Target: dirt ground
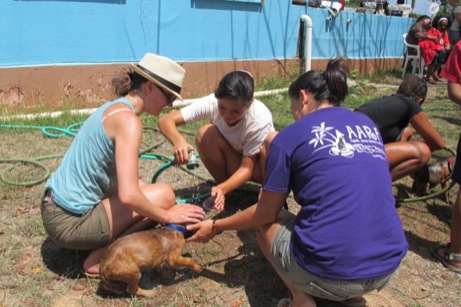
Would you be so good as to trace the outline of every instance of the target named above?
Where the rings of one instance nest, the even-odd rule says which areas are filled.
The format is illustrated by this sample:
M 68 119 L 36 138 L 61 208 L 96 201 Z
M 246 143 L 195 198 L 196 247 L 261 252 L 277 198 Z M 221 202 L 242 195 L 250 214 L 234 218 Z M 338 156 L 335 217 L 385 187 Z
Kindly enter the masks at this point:
M 153 271 L 146 272 L 141 283 L 148 288 L 154 288 L 158 291 L 156 299 L 141 299 L 123 295 L 113 295 L 99 289 L 97 280 L 84 277 L 81 273 L 82 264 L 87 254 L 59 248 L 48 239 L 42 228 L 39 209 L 39 200 L 43 190 L 44 182 L 28 187 L 1 187 L 0 210 L 0 306 L 158 306 L 250 306 L 257 307 L 276 306 L 279 299 L 289 295 L 287 289 L 261 254 L 253 230 L 224 232 L 207 243 L 187 243 L 184 253 L 193 257 L 204 269 L 200 275 L 187 270 L 174 272 L 168 269 L 161 275 Z M 450 207 L 440 196 L 425 201 L 409 202 L 404 201 L 397 210 L 402 219 L 410 248 L 392 282 L 383 291 L 366 295 L 368 306 L 415 306 L 461 306 L 461 275 L 447 270 L 430 255 L 429 247 L 438 242 L 445 242 L 449 239 Z M 39 131 L 33 133 L 13 134 L 0 131 L 0 157 L 36 157 L 65 152 L 72 139 L 68 137 L 57 139 L 44 138 Z M 181 199 L 208 192 L 209 186 L 204 179 L 210 178 L 203 166 L 197 170 L 198 178 L 176 167 L 169 168 L 160 174 L 157 181 L 171 184 Z M 258 185 L 247 184 L 240 190 L 232 193 L 226 200 L 227 208 L 224 212 L 210 212 L 206 217 L 229 215 L 256 202 Z M 163 162 L 149 159 L 140 159 L 142 179 L 149 182 Z M 412 197 L 409 191 L 411 184 L 407 179 L 394 183 L 394 190 L 397 197 L 406 200 Z M 25 178 L 40 176 L 43 172 L 27 165 L 16 172 Z M 52 170 L 61 162 L 59 158 L 40 160 Z M 165 142 L 153 152 L 169 155 L 171 148 Z M 342 306 L 333 302 L 318 300 L 318 307 Z M 435 120 L 450 120 L 442 114 L 429 114 Z M 459 118 L 461 112 L 457 109 L 447 111 L 454 118 Z M 297 206 L 291 197 L 288 205 L 291 211 L 296 212 Z M 459 120 L 452 120 L 453 130 L 459 131 Z M 0 163 L 0 171 L 4 172 L 10 164 Z M 452 203 L 457 188 L 452 188 L 450 198 Z M 159 137 L 153 133 L 150 137 L 155 139 L 149 143 L 157 141 Z

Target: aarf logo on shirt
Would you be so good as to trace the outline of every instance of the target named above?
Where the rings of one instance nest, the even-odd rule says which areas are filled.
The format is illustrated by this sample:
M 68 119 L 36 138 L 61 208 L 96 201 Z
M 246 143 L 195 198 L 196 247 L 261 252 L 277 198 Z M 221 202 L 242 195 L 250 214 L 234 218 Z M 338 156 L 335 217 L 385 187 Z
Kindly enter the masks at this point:
M 321 150 L 328 149 L 330 155 L 352 158 L 356 152 L 371 154 L 374 158 L 386 159 L 385 153 L 378 129 L 374 127 L 372 129 L 368 126 L 350 126 L 346 125 L 346 133 L 341 132 L 341 131 L 330 126 L 326 126 L 324 121 L 318 126 L 313 126 L 311 132 L 315 137 L 309 141 L 309 144 L 314 146 L 314 152 Z

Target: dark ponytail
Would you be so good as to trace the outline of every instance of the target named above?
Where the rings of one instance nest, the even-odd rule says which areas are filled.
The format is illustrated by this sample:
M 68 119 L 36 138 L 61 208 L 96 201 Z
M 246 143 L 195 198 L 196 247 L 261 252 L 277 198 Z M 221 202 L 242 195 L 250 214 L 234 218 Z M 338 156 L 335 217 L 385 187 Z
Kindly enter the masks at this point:
M 347 78 L 349 71 L 346 62 L 344 58 L 338 58 L 329 61 L 325 71 L 326 81 L 328 85 L 330 92 L 330 96 L 328 100 L 335 105 L 340 105 L 344 101 L 348 94 Z
M 334 105 L 335 106 L 339 106 L 344 100 L 348 94 L 347 79 L 348 69 L 344 58 L 337 58 L 329 61 L 325 70 L 326 71 L 310 71 L 303 74 L 296 79 L 290 86 L 288 91 L 289 97 L 298 98 L 300 90 L 305 90 L 312 94 L 318 105 L 323 104 L 325 100 Z

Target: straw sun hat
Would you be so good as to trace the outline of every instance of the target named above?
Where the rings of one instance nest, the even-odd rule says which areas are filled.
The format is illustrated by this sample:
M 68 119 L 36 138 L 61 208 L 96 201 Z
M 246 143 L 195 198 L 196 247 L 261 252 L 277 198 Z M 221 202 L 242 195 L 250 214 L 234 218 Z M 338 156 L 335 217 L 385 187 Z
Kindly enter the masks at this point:
M 146 53 L 139 63 L 130 65 L 134 71 L 148 80 L 151 81 L 163 89 L 171 93 L 181 100 L 183 99 L 180 94 L 186 71 L 180 65 L 168 58 L 151 53 Z

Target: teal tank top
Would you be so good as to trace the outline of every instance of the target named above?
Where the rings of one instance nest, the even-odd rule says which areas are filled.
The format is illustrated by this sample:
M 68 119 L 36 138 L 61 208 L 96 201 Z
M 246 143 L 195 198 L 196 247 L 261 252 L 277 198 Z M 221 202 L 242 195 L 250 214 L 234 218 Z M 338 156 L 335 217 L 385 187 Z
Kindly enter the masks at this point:
M 96 110 L 84 123 L 64 156 L 61 164 L 48 180 L 45 187 L 51 189 L 53 201 L 61 207 L 75 214 L 82 215 L 93 208 L 105 198 L 110 187 L 117 183 L 115 163 L 115 154 L 114 145 L 112 141 L 108 136 L 103 126 L 102 119 L 105 110 L 115 104 L 122 103 L 128 105 L 134 113 L 134 107 L 130 100 L 124 98 L 120 98 L 106 103 Z

